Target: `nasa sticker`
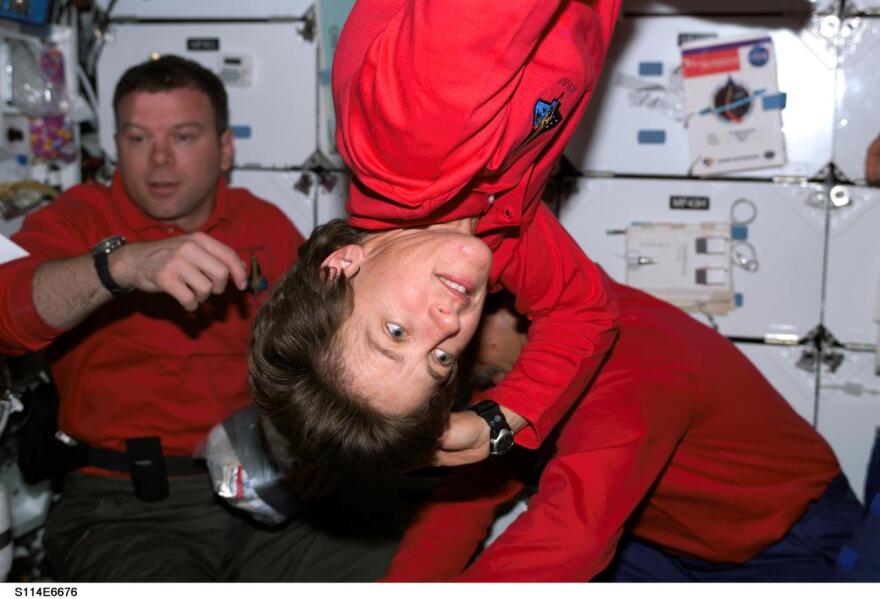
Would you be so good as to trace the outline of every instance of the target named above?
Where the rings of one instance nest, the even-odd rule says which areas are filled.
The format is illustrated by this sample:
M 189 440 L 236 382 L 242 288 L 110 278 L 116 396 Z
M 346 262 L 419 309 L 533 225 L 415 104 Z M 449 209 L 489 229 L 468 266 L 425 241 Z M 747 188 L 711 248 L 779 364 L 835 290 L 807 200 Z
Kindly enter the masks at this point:
M 763 67 L 769 60 L 769 51 L 764 46 L 756 45 L 749 52 L 748 57 L 749 63 L 756 67 Z

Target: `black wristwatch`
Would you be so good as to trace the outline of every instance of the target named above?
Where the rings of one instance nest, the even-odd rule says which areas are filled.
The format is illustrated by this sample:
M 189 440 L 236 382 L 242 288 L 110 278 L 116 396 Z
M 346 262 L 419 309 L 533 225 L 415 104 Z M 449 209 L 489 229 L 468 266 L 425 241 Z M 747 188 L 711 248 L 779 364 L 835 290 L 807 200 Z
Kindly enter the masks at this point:
M 113 279 L 110 273 L 108 260 L 109 254 L 126 244 L 126 238 L 120 235 L 116 235 L 99 241 L 91 250 L 97 274 L 102 284 L 112 295 L 116 296 L 129 293 L 132 289 L 122 287 Z
M 482 400 L 469 408 L 486 420 L 490 428 L 490 455 L 498 456 L 506 453 L 514 446 L 514 439 L 513 432 L 506 420 L 497 403 L 491 400 Z

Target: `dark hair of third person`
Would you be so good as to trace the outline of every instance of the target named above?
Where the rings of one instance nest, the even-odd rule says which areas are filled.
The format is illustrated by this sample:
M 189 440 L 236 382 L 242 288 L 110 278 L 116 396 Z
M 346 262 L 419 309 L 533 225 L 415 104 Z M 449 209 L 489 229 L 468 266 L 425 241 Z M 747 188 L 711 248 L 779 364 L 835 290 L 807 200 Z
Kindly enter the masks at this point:
M 196 62 L 174 55 L 164 55 L 157 59 L 150 60 L 130 68 L 122 75 L 115 89 L 113 101 L 114 113 L 118 119 L 119 104 L 124 97 L 135 92 L 146 92 L 150 93 L 165 92 L 183 88 L 193 89 L 202 92 L 208 96 L 213 108 L 217 134 L 222 134 L 229 126 L 228 96 L 222 81 L 212 72 Z
M 354 293 L 350 280 L 342 273 L 336 275 L 321 265 L 328 255 L 344 245 L 362 243 L 365 233 L 338 219 L 318 227 L 300 249 L 297 262 L 274 287 L 255 319 L 249 363 L 249 382 L 256 405 L 288 442 L 291 453 L 303 460 L 322 465 L 338 473 L 370 478 L 390 477 L 412 468 L 428 465 L 447 424 L 456 389 L 455 376 L 437 389 L 419 409 L 404 415 L 384 414 L 369 405 L 368 399 L 354 390 L 346 369 L 343 347 L 337 333 L 353 311 Z

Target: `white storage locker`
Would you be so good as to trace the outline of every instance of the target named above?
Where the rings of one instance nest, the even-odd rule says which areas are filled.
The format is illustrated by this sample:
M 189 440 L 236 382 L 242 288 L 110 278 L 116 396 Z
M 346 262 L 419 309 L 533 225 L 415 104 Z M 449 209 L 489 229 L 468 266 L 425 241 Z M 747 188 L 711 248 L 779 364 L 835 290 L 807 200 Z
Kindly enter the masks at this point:
M 837 100 L 835 116 L 834 147 L 833 160 L 838 169 L 840 176 L 854 183 L 865 184 L 865 162 L 867 148 L 880 131 L 880 115 L 876 108 L 876 100 L 880 87 L 880 71 L 877 64 L 877 58 L 880 53 L 880 18 L 852 18 L 843 21 L 840 31 L 840 54 L 836 86 L 837 90 Z
M 874 354 L 835 349 L 844 358 L 835 372 L 831 373 L 827 367 L 823 367 L 820 376 L 818 414 L 818 430 L 831 444 L 839 461 L 857 496 L 863 500 L 864 488 L 867 466 L 874 440 L 876 427 L 880 426 L 880 378 L 875 370 L 876 364 Z
M 316 175 L 317 186 L 316 205 L 316 226 L 327 222 L 335 218 L 347 219 L 347 212 L 345 206 L 348 197 L 351 178 L 350 174 L 344 171 L 326 171 Z
M 336 144 L 336 121 L 332 95 L 331 76 L 333 59 L 341 30 L 355 0 L 333 0 L 327 2 L 319 1 L 316 6 L 316 24 L 319 42 L 318 55 L 318 113 L 317 134 L 318 146 L 324 166 L 337 169 L 345 166 Z
M 836 14 L 840 5 L 840 0 L 739 0 L 735 2 L 720 3 L 703 0 L 624 0 L 623 9 L 628 14 L 728 14 L 738 13 L 759 14 L 797 13 L 812 12 L 823 14 Z
M 844 9 L 844 14 L 849 15 L 880 15 L 880 0 L 845 0 Z
M 727 336 L 761 338 L 768 336 L 804 335 L 819 324 L 825 215 L 823 188 L 818 185 L 785 185 L 757 182 L 725 182 L 691 180 L 579 178 L 573 181 L 575 193 L 561 201 L 560 220 L 588 255 L 617 280 L 633 282 L 634 268 L 653 268 L 650 264 L 638 267 L 627 254 L 628 234 L 608 234 L 626 229 L 634 223 L 744 223 L 730 227 L 730 252 L 735 257 L 757 260 L 757 268 L 751 271 L 731 264 L 728 274 L 732 279 L 734 308 L 726 314 L 714 317 L 721 333 Z M 694 311 L 694 316 L 705 322 L 710 320 L 704 315 Z
M 600 82 L 584 118 L 564 153 L 584 173 L 687 176 L 691 169 L 679 43 L 690 39 L 769 34 L 774 43 L 779 90 L 787 94 L 782 116 L 787 162 L 782 166 L 731 173 L 726 176 L 768 178 L 784 176 L 815 177 L 831 161 L 836 51 L 834 40 L 840 23 L 836 16 L 822 17 L 793 16 L 779 17 L 726 17 L 719 19 L 674 16 L 624 18 L 617 26 Z
M 314 174 L 308 171 L 276 171 L 241 169 L 234 169 L 231 174 L 230 186 L 245 188 L 255 195 L 278 206 L 292 222 L 304 238 L 308 237 L 315 225 L 315 201 L 317 190 Z
M 112 101 L 115 85 L 125 70 L 148 59 L 155 54 L 177 54 L 198 62 L 224 79 L 229 97 L 231 126 L 235 135 L 235 164 L 240 167 L 287 168 L 304 166 L 317 149 L 316 130 L 317 99 L 316 44 L 301 35 L 301 24 L 294 22 L 268 22 L 264 23 L 203 23 L 117 24 L 110 27 L 98 64 L 97 73 L 102 147 L 112 158 L 116 155 L 113 137 L 115 132 Z
M 218 19 L 228 19 L 232 20 L 276 18 L 297 18 L 306 13 L 316 0 L 249 0 L 245 2 L 237 0 L 117 0 L 110 14 L 111 19 L 190 19 L 195 20 Z M 112 0 L 98 0 L 98 5 L 106 11 Z
M 815 423 L 816 374 L 797 365 L 804 350 L 801 346 L 779 346 L 757 343 L 736 343 L 737 347 L 758 369 L 777 391 L 785 398 L 798 414 L 811 424 Z
M 846 343 L 876 344 L 880 330 L 880 232 L 880 189 L 861 187 L 838 186 L 833 188 L 831 194 L 832 202 L 841 205 L 831 208 L 828 247 L 824 325 L 837 340 Z

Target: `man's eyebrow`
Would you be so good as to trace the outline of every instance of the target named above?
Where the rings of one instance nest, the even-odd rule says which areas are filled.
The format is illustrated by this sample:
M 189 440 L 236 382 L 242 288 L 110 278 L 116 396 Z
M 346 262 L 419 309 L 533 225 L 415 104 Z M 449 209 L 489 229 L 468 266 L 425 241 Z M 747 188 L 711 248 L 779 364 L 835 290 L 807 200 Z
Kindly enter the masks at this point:
M 171 127 L 173 129 L 190 128 L 190 127 L 202 129 L 205 129 L 205 125 L 197 121 L 188 121 L 176 124 Z M 120 127 L 120 129 L 132 128 L 143 129 L 148 129 L 143 125 L 139 124 L 136 122 L 123 122 Z
M 182 123 L 176 124 L 172 126 L 172 129 L 190 128 L 190 127 L 202 129 L 206 128 L 204 124 L 200 122 L 196 121 L 188 121 Z
M 368 328 L 365 327 L 365 335 L 369 346 L 376 351 L 380 352 L 387 357 L 399 363 L 404 363 L 404 357 L 399 353 L 384 347 L 375 340 L 371 334 Z

